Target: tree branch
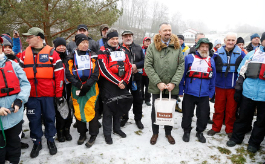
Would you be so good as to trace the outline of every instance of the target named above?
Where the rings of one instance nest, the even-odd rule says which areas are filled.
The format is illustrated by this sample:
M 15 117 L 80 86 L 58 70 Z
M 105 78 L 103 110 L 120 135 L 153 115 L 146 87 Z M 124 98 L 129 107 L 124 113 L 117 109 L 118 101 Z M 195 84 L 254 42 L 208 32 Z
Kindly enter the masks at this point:
M 104 5 L 100 8 L 99 9 L 99 10 L 95 12 L 95 14 L 99 14 L 97 13 L 99 12 L 106 7 L 116 2 L 116 0 L 113 1 Z

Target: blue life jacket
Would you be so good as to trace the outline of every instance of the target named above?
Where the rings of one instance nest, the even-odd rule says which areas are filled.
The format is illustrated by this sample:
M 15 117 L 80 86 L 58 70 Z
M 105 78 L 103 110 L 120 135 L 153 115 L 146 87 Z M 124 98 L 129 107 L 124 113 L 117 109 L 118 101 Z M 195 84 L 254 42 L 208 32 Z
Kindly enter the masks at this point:
M 102 37 L 99 41 L 99 45 L 100 47 L 99 48 L 103 46 L 104 46 L 104 45 Z
M 228 72 L 237 72 L 237 69 L 240 64 L 241 60 L 242 60 L 241 53 L 241 49 L 237 46 L 235 46 L 231 55 L 232 56 L 227 56 L 226 52 L 224 47 L 220 47 L 217 51 L 217 54 L 215 59 L 216 67 L 216 72 L 224 72 L 226 73 L 225 77 L 226 76 Z
M 74 76 L 80 79 L 84 78 L 82 77 L 88 78 L 92 74 L 93 66 L 92 60 L 90 55 L 89 54 L 88 50 L 85 55 L 80 55 L 79 57 L 76 50 L 74 53 L 74 61 L 73 66 L 74 64 L 72 71 Z

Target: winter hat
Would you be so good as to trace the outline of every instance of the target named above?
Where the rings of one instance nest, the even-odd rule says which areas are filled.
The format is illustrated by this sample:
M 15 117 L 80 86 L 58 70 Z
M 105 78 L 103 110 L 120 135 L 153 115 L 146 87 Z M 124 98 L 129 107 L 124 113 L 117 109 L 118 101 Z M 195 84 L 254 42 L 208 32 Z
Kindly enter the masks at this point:
M 184 41 L 184 36 L 182 35 L 177 35 L 178 38 Z
M 212 49 L 213 45 L 209 40 L 208 38 L 203 38 L 199 39 L 199 41 L 197 43 L 196 47 L 194 48 L 198 49 L 199 48 L 201 43 L 205 43 L 209 44 L 209 49 Z
M 122 36 L 127 35 L 133 35 L 133 33 L 129 30 L 125 30 L 124 32 L 123 30 Z
M 13 46 L 12 42 L 13 44 L 11 37 L 10 36 L 6 34 L 2 34 L 1 36 L 3 40 L 3 45 L 5 46 L 9 45 L 8 46 L 14 47 Z
M 265 32 L 263 33 L 262 34 L 261 38 L 261 42 L 262 44 L 263 40 L 265 40 Z
M 108 28 L 110 27 L 106 24 L 102 24 L 100 27 L 100 33 L 102 37 L 102 31 L 106 28 L 110 29 Z
M 88 37 L 84 34 L 77 34 L 75 37 L 75 42 L 77 46 L 83 41 L 86 40 L 88 41 Z
M 217 39 L 217 41 L 216 39 L 213 45 L 213 47 L 216 47 L 216 45 L 221 44 L 221 40 Z
M 66 46 L 66 40 L 64 38 L 58 37 L 57 38 L 53 40 L 53 42 L 55 49 L 59 46 L 62 45 Z
M 237 40 L 236 44 L 241 43 L 245 44 L 244 43 L 244 39 L 242 37 L 238 37 L 240 38 L 237 38 Z
M 144 41 L 149 39 L 151 42 L 151 38 L 150 37 L 146 37 L 143 39 L 143 43 L 144 45 Z
M 88 31 L 88 29 L 86 25 L 84 24 L 80 24 L 79 26 L 78 24 L 77 30 L 82 29 L 86 29 L 84 30 Z
M 255 39 L 253 38 L 259 37 L 260 39 L 260 36 L 256 33 L 250 36 L 250 40 Z
M 2 37 L 0 37 L 0 44 L 2 47 L 2 52 L 4 50 L 4 46 L 2 45 L 3 41 Z
M 114 31 L 107 34 L 107 40 L 108 40 L 114 37 L 118 37 L 118 33 L 115 29 Z

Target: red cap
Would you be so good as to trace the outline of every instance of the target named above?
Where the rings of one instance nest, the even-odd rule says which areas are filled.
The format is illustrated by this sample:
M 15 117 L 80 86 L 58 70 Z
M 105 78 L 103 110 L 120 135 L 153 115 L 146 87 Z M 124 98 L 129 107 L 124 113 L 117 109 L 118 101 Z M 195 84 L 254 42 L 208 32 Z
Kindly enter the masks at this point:
M 143 44 L 144 42 L 144 41 L 149 39 L 151 42 L 151 38 L 149 37 L 145 37 L 143 40 Z

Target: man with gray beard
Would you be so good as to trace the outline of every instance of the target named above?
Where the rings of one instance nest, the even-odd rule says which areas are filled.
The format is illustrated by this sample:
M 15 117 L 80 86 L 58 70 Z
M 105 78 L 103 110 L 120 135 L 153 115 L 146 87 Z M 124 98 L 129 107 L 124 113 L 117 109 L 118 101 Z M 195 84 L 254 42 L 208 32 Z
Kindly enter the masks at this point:
M 197 119 L 196 136 L 201 143 L 205 143 L 206 141 L 205 137 L 203 136 L 203 132 L 206 128 L 209 115 L 209 101 L 213 96 L 215 92 L 215 76 L 216 72 L 214 60 L 209 56 L 209 50 L 211 50 L 213 45 L 209 42 L 208 38 L 201 38 L 197 43 L 196 47 L 196 52 L 190 54 L 185 57 L 185 69 L 184 73 L 183 78 L 185 82 L 185 86 L 184 93 L 185 93 L 182 104 L 183 110 L 183 117 L 181 125 L 184 131 L 183 140 L 185 142 L 189 142 L 190 138 L 191 126 L 192 119 L 194 111 L 195 105 L 197 105 L 196 113 Z

